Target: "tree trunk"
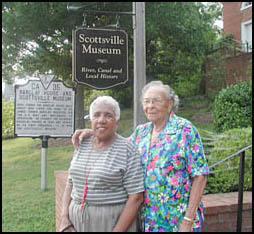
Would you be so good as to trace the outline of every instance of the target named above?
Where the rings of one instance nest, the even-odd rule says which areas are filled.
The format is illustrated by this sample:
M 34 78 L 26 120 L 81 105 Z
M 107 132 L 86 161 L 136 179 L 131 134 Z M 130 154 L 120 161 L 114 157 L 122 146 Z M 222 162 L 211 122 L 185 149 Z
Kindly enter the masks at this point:
M 200 86 L 199 93 L 203 95 L 206 95 L 206 78 L 207 80 L 206 71 L 207 73 L 206 68 L 207 59 L 204 59 L 206 60 L 202 63 L 201 68 L 201 75 L 202 73 L 201 77 Z

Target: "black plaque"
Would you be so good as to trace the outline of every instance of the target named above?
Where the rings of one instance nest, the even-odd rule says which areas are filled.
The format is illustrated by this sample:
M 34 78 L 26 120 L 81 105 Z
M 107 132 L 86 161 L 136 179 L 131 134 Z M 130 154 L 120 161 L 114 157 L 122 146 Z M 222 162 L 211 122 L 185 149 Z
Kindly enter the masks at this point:
M 89 29 L 79 28 L 73 32 L 73 79 L 78 83 L 84 84 L 96 89 L 107 89 L 128 82 L 128 38 L 126 33 L 122 30 Z
M 25 85 L 15 85 L 15 111 L 14 122 L 15 130 L 14 132 L 16 136 L 35 137 L 45 136 L 56 137 L 71 137 L 74 131 L 74 124 L 75 92 L 73 89 L 65 86 L 62 81 L 52 81 L 47 89 L 44 88 L 42 82 L 38 80 L 29 80 Z

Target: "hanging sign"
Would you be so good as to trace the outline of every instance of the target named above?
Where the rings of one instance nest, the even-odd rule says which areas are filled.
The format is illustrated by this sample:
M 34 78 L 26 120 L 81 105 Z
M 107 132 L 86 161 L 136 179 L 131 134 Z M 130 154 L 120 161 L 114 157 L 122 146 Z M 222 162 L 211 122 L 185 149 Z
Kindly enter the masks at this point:
M 96 89 L 107 89 L 128 82 L 128 38 L 126 32 L 119 30 L 93 29 L 79 28 L 73 32 L 73 79 L 78 83 L 84 84 Z
M 75 91 L 71 88 L 65 86 L 62 81 L 53 81 L 48 85 L 46 90 L 42 81 L 38 80 L 29 80 L 25 85 L 15 85 L 15 108 L 14 115 L 15 136 L 38 137 L 42 136 L 57 137 L 71 137 L 74 131 L 74 111 Z

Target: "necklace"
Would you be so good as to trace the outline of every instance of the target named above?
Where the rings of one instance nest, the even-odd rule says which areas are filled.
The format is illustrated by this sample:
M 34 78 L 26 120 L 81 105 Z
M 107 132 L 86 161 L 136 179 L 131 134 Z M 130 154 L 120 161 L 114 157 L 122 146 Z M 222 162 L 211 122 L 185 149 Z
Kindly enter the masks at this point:
M 87 195 L 88 185 L 88 178 L 90 174 L 90 173 L 98 159 L 100 155 L 97 157 L 91 166 L 88 172 L 87 168 L 88 170 L 88 165 L 90 161 L 90 157 L 93 151 L 93 139 L 92 141 L 92 146 L 90 151 L 88 155 L 88 159 L 84 169 L 85 183 L 83 194 L 81 205 L 80 209 L 82 210 L 84 206 L 85 200 Z
M 87 162 L 84 169 L 85 183 L 83 194 L 83 197 L 82 198 L 80 210 L 82 210 L 84 207 L 85 200 L 87 195 L 88 187 L 88 178 L 90 174 L 90 173 L 94 167 L 95 163 L 96 163 L 100 156 L 100 153 L 99 155 L 94 161 L 89 170 L 90 171 L 86 170 L 89 168 L 87 168 L 90 161 L 90 157 L 93 151 L 94 151 L 93 143 L 94 137 L 92 140 L 92 144 L 90 152 L 89 151 Z M 109 150 L 110 153 L 113 147 L 112 148 L 108 148 Z M 101 151 L 104 152 L 105 152 L 105 150 Z

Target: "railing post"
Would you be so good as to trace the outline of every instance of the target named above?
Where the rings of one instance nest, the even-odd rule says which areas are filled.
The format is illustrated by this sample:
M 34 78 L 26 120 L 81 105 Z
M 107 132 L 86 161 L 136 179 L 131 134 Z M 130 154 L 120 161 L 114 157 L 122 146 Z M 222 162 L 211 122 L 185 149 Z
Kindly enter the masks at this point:
M 242 220 L 242 213 L 243 199 L 243 195 L 244 177 L 244 169 L 245 155 L 245 151 L 243 151 L 241 156 L 240 157 L 240 162 L 239 169 L 240 167 L 239 174 L 239 183 L 238 200 L 238 206 L 237 223 L 237 232 L 241 232 Z

